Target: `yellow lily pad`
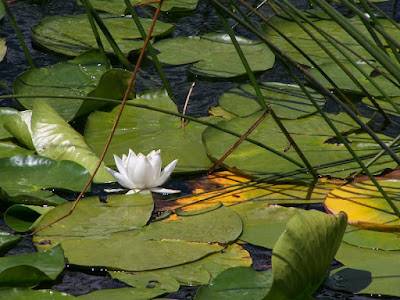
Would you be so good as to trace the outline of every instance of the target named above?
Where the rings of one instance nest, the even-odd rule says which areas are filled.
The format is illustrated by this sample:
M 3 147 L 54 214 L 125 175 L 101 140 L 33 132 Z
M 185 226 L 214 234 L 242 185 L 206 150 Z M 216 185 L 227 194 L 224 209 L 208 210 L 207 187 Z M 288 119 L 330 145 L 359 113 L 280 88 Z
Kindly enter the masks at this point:
M 376 186 L 370 181 L 362 181 L 356 183 L 345 185 L 330 192 L 324 203 L 325 206 L 328 211 L 335 214 L 343 210 L 348 216 L 348 223 L 359 228 L 366 229 L 388 232 L 396 232 L 400 231 L 400 219 L 394 214 L 393 210 L 378 190 Z M 379 183 L 397 207 L 399 207 L 400 193 L 400 180 L 392 179 L 390 180 L 381 180 Z

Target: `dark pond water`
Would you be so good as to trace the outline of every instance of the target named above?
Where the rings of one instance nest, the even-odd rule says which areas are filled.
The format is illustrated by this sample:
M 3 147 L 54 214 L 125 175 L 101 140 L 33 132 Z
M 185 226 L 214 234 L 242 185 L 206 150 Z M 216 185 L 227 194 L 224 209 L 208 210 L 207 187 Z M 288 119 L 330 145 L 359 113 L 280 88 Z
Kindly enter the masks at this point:
M 10 6 L 21 29 L 37 67 L 48 66 L 69 59 L 67 57 L 44 51 L 34 44 L 30 36 L 30 28 L 35 25 L 43 18 L 51 15 L 84 13 L 82 7 L 77 5 L 75 1 L 56 0 L 40 1 L 14 1 Z M 196 85 L 192 94 L 188 110 L 189 115 L 199 116 L 206 115 L 208 106 L 216 106 L 219 96 L 228 89 L 246 82 L 215 82 L 200 80 L 186 71 L 188 66 L 170 67 L 166 66 L 164 70 L 172 85 L 178 107 L 182 108 L 192 81 L 196 81 Z M 80 295 L 101 289 L 122 287 L 127 285 L 111 278 L 107 273 L 101 270 L 90 270 L 67 267 L 55 283 L 40 286 L 39 288 L 52 288 L 75 295 Z M 179 36 L 198 35 L 209 32 L 222 31 L 222 26 L 220 20 L 206 0 L 200 0 L 197 9 L 190 13 L 174 14 L 163 13 L 160 18 L 163 21 L 175 24 L 175 30 L 170 36 Z M 5 60 L 0 63 L 0 80 L 11 88 L 14 79 L 18 74 L 29 69 L 25 56 L 9 21 L 7 15 L 0 23 L 0 36 L 6 36 L 8 49 Z M 244 245 L 254 260 L 253 267 L 258 270 L 266 270 L 270 264 L 271 251 L 264 248 L 248 245 Z M 316 292 L 315 297 L 319 299 L 382 299 L 382 297 L 361 296 L 331 291 L 325 287 Z M 137 86 L 138 91 L 149 89 L 148 84 L 155 88 L 161 87 L 161 82 L 154 70 L 149 63 L 140 74 L 148 83 L 139 82 Z M 269 70 L 260 76 L 260 80 L 277 81 L 288 83 L 292 81 L 277 63 L 273 70 Z M 16 248 L 12 249 L 7 255 L 12 255 L 32 252 L 36 251 L 29 237 L 22 239 Z M 165 298 L 186 299 L 192 299 L 197 289 L 196 287 L 182 287 L 177 293 L 167 294 Z M 385 3 L 380 3 L 379 6 L 391 15 L 393 11 L 393 0 Z M 144 17 L 152 17 L 153 9 L 141 8 L 140 15 Z M 11 99 L 0 102 L 0 106 L 7 106 L 16 107 L 16 103 Z M 394 12 L 394 18 L 400 22 L 400 5 Z M 0 219 L 0 229 L 11 232 L 2 219 Z M 306 2 L 296 1 L 296 5 L 302 8 L 308 7 Z M 249 38 L 253 37 L 239 28 L 238 33 Z M 266 15 L 273 14 L 266 6 L 263 11 Z M 10 90 L 0 89 L 0 94 L 9 94 Z M 323 210 L 321 205 L 314 205 L 310 208 Z M 381 127 L 379 118 L 375 126 L 378 131 Z M 328 105 L 330 111 L 335 111 L 336 107 Z M 337 263 L 333 263 L 332 268 L 340 266 Z M 179 180 L 171 185 L 179 185 Z M 75 195 L 68 195 L 72 200 Z M 100 193 L 102 187 L 96 189 Z M 384 132 L 390 135 L 390 130 Z

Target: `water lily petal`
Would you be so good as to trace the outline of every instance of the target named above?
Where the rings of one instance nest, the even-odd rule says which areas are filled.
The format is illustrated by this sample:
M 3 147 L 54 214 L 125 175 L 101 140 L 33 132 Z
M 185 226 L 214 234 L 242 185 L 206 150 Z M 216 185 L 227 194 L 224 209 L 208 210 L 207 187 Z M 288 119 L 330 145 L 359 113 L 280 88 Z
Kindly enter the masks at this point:
M 179 193 L 182 191 L 178 190 L 169 189 L 158 187 L 154 188 L 149 189 L 151 190 L 151 192 L 166 194 L 170 194 Z
M 150 154 L 147 156 L 153 168 L 153 183 L 155 184 L 157 183 L 161 173 L 162 163 L 162 159 L 160 154 L 161 150 L 155 151 L 154 150 L 150 153 L 154 152 L 150 157 Z
M 130 189 L 134 187 L 134 185 L 129 179 L 127 176 L 116 171 L 107 167 L 105 167 L 108 172 L 115 178 L 120 185 L 126 188 L 130 188 Z
M 124 163 L 124 154 L 121 160 L 118 156 L 114 154 L 113 156 L 114 156 L 115 163 L 119 173 L 125 176 L 127 176 L 126 169 L 126 163 Z
M 153 170 L 152 166 L 147 157 L 140 153 L 139 153 L 134 164 L 129 159 L 127 171 L 129 179 L 133 182 L 135 188 L 143 189 L 155 186 L 153 179 Z
M 173 171 L 178 161 L 177 159 L 173 161 L 168 165 L 167 165 L 161 173 L 161 174 L 158 180 L 155 185 L 155 186 L 159 186 L 166 182 L 169 177 Z

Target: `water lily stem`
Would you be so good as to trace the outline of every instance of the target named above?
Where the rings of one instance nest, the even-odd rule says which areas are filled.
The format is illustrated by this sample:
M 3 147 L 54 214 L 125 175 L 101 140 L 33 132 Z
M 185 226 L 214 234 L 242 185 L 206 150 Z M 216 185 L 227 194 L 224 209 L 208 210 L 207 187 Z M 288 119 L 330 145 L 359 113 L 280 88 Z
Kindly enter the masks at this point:
M 138 71 L 142 61 L 153 30 L 157 19 L 161 10 L 163 0 L 160 1 L 154 16 L 145 41 L 142 49 L 134 69 L 132 76 L 130 80 L 123 99 L 118 113 L 116 117 L 108 139 L 98 163 L 90 178 L 73 204 L 69 212 L 61 217 L 47 224 L 31 233 L 30 235 L 33 235 L 48 227 L 65 218 L 72 214 L 77 205 L 87 189 L 89 187 L 101 165 L 102 161 L 103 161 L 108 149 L 112 139 L 115 131 L 120 119 L 124 108 L 130 93 Z
M 187 107 L 194 87 L 196 83 L 194 82 L 192 83 L 186 98 L 182 113 L 184 116 L 186 113 Z M 181 118 L 181 122 L 182 132 L 183 136 L 185 136 L 185 129 L 184 131 L 185 123 L 185 118 Z

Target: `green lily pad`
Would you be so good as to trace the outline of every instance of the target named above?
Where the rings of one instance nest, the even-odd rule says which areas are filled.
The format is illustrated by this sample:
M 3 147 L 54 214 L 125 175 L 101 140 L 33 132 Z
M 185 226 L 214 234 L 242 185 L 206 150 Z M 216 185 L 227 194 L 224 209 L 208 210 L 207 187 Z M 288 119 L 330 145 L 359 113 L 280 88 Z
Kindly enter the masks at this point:
M 23 299 L 38 300 L 73 300 L 77 298 L 73 296 L 56 290 L 36 290 L 25 288 L 5 288 L 0 290 L 0 298 L 11 300 L 19 300 Z
M 243 232 L 239 238 L 247 243 L 272 249 L 279 238 L 286 229 L 287 222 L 295 215 L 301 211 L 301 210 L 294 208 L 289 208 L 277 206 L 269 206 L 265 203 L 256 202 L 250 203 L 247 202 L 229 207 L 233 210 L 241 217 L 243 224 Z
M 292 20 L 285 14 L 276 14 L 268 20 L 298 46 L 314 60 L 318 65 L 333 61 L 328 55 L 296 22 Z M 312 23 L 322 29 L 329 34 L 334 37 L 354 51 L 365 58 L 372 61 L 375 59 L 360 45 L 337 23 L 331 19 L 326 14 L 319 11 L 315 11 L 311 10 L 306 13 Z M 263 24 L 261 31 L 265 34 L 266 38 L 298 62 L 305 65 L 311 66 L 310 62 L 282 37 L 277 32 L 267 25 Z M 302 24 L 317 37 L 323 45 L 341 61 L 347 61 L 347 59 L 313 28 L 305 22 Z M 387 32 L 395 38 L 399 33 L 398 29 L 392 24 L 390 20 L 380 19 L 380 23 Z M 370 38 L 368 31 L 359 18 L 357 16 L 347 19 L 349 23 Z M 345 50 L 350 57 L 356 62 L 360 59 L 350 52 Z M 381 40 L 386 47 L 385 40 L 381 36 Z M 329 76 L 334 75 L 328 73 Z
M 385 99 L 377 97 L 375 100 L 380 107 L 388 114 L 394 115 L 396 116 L 400 116 L 400 114 L 393 106 L 390 102 Z M 366 106 L 371 109 L 376 110 L 376 109 L 368 98 L 363 98 L 362 101 Z M 397 107 L 400 107 L 400 97 L 391 97 L 391 99 Z
M 284 84 L 277 82 L 266 82 L 258 84 L 261 90 L 266 104 L 270 104 L 272 108 L 278 117 L 288 119 L 296 119 L 310 115 L 316 112 L 317 110 L 302 91 L 299 86 L 291 84 Z M 248 116 L 262 109 L 259 103 L 253 87 L 249 83 L 229 90 L 222 95 L 219 100 L 219 105 L 225 110 L 238 116 L 243 117 Z M 321 107 L 323 106 L 325 102 L 324 97 L 309 88 L 308 90 Z
M 6 43 L 6 42 L 5 38 L 0 38 L 0 61 L 2 61 L 3 60 L 6 53 L 7 48 Z M 0 9 L 0 15 L 1 13 L 1 7 Z
M 312 166 L 316 167 L 321 165 L 343 160 L 350 160 L 344 164 L 317 171 L 322 175 L 331 175 L 337 177 L 346 177 L 351 173 L 359 169 L 358 163 L 356 164 L 347 150 L 343 145 L 326 142 L 336 136 L 320 115 L 315 115 L 295 120 L 282 120 L 282 122 Z M 248 142 L 244 141 L 224 160 L 223 165 L 232 170 L 238 170 L 254 175 L 274 175 L 299 169 L 297 165 L 269 151 Z M 282 154 L 290 157 L 298 162 L 303 163 L 292 146 L 287 150 L 288 143 L 287 139 L 271 116 L 267 116 L 248 137 L 275 149 Z M 217 161 L 236 143 L 237 138 L 218 130 L 208 127 L 203 134 L 203 142 L 210 157 Z M 359 156 L 368 155 L 379 152 L 380 148 L 378 144 L 365 134 L 347 136 L 352 147 Z M 248 117 L 233 119 L 219 122 L 218 126 L 243 134 L 251 127 L 260 116 L 261 111 Z M 328 115 L 339 131 L 346 132 L 355 130 L 358 126 L 346 114 Z M 394 168 L 395 164 L 390 157 L 384 157 L 370 168 L 370 172 L 377 172 L 386 168 Z M 386 142 L 391 141 L 389 137 L 379 135 Z
M 347 216 L 343 213 L 335 216 L 322 213 L 314 210 L 300 212 L 297 214 L 288 222 L 286 231 L 281 236 L 273 249 L 272 264 L 273 283 L 270 291 L 265 299 L 307 299 L 320 286 L 339 247 L 347 224 Z
M 3 126 L 6 121 L 9 117 L 14 115 L 18 115 L 18 111 L 12 108 L 5 107 L 1 107 L 0 110 L 0 140 L 8 139 L 13 137 Z
M 142 288 L 130 288 L 126 288 L 110 289 L 105 289 L 92 292 L 88 294 L 82 295 L 78 297 L 78 300 L 90 300 L 107 299 L 130 300 L 137 300 L 152 299 L 160 295 L 160 289 Z
M 18 203 L 41 205 L 45 204 L 56 205 L 66 201 L 62 198 L 57 196 L 48 190 L 43 190 L 46 188 L 57 188 L 75 191 L 80 191 L 84 186 L 90 177 L 87 171 L 82 166 L 70 161 L 65 161 L 57 162 L 49 158 L 38 156 L 15 156 L 13 157 L 0 159 L 0 176 L 2 179 L 0 186 L 8 201 Z
M 13 247 L 19 240 L 21 236 L 19 235 L 13 235 L 3 231 L 0 231 L 0 256 L 2 256 L 7 253 L 7 251 Z
M 23 287 L 34 286 L 43 281 L 55 280 L 65 267 L 64 260 L 63 249 L 59 246 L 43 252 L 10 256 L 0 258 L 0 286 L 7 287 Z
M 161 52 L 158 56 L 160 62 L 175 65 L 195 63 L 189 70 L 196 74 L 209 77 L 220 77 L 225 78 L 234 77 L 247 74 L 230 39 L 229 35 L 225 34 L 208 33 L 200 37 L 198 36 L 180 37 L 162 40 L 154 44 L 154 48 Z M 267 70 L 273 67 L 275 59 L 274 55 L 264 43 L 247 39 L 242 37 L 236 37 L 251 68 L 254 72 Z
M 349 244 L 356 246 L 370 249 L 393 250 L 400 250 L 400 237 L 398 232 L 381 232 L 370 230 L 365 230 L 357 228 L 352 226 L 348 226 L 343 238 L 343 241 Z
M 271 270 L 263 271 L 256 271 L 250 268 L 240 267 L 227 269 L 214 279 L 211 285 L 200 287 L 195 297 L 196 300 L 215 299 L 219 299 L 223 300 L 227 299 L 249 299 L 253 300 L 262 299 L 268 292 L 272 283 L 272 274 Z
M 38 99 L 34 104 L 32 115 L 32 137 L 33 143 L 38 154 L 51 158 L 58 161 L 65 160 L 70 160 L 80 164 L 84 167 L 91 173 L 93 172 L 99 162 L 99 158 L 95 155 L 86 143 L 83 137 L 77 132 L 42 99 Z M 112 176 L 108 173 L 102 164 L 94 178 L 94 182 L 105 182 L 114 180 Z
M 135 208 L 134 201 L 129 198 L 132 208 L 128 222 L 123 220 L 120 215 L 123 209 L 127 210 L 125 205 L 120 205 L 120 201 L 116 201 L 116 206 L 118 213 L 111 219 L 104 214 L 112 214 L 106 204 L 98 203 L 98 209 L 92 209 L 95 217 L 88 217 L 89 210 L 81 206 L 81 213 L 76 212 L 77 217 L 72 215 L 41 231 L 34 236 L 34 241 L 38 247 L 52 247 L 61 242 L 69 263 L 84 266 L 102 266 L 111 270 L 140 271 L 159 269 L 179 265 L 197 260 L 212 253 L 218 252 L 225 248 L 219 243 L 225 243 L 235 240 L 240 234 L 242 227 L 240 218 L 232 211 L 224 207 L 205 214 L 183 217 L 178 217 L 154 223 L 140 229 L 129 230 L 136 216 L 143 215 L 141 206 Z M 39 227 L 64 214 L 68 211 L 68 203 L 57 207 L 42 218 Z M 99 215 L 96 211 L 103 207 L 103 213 Z M 77 222 L 83 225 L 76 227 Z
M 120 15 L 124 14 L 126 11 L 126 6 L 123 1 L 113 0 L 92 0 L 91 3 L 94 8 L 99 11 L 106 12 L 111 14 Z M 183 0 L 185 1 L 177 0 L 165 0 L 161 8 L 161 11 L 171 11 L 175 12 L 180 11 L 190 11 L 195 9 L 199 0 Z M 143 0 L 132 0 L 130 1 L 133 6 L 138 5 L 142 3 L 153 6 L 158 6 L 158 3 L 145 3 L 149 1 Z M 79 5 L 82 2 L 78 1 Z
M 19 155 L 29 155 L 34 154 L 34 151 L 20 146 L 13 141 L 13 139 L 9 140 L 0 142 L 0 158 L 5 158 L 14 156 Z
M 87 50 L 97 49 L 97 44 L 87 17 L 84 13 L 83 15 L 57 16 L 47 17 L 41 20 L 38 25 L 32 27 L 32 36 L 37 43 L 50 50 L 67 55 L 76 56 Z M 141 49 L 143 45 L 143 40 L 131 17 L 117 16 L 108 16 L 100 16 L 121 50 L 126 55 L 135 50 Z M 151 36 L 159 36 L 169 34 L 174 29 L 173 25 L 157 21 L 156 25 Z M 113 53 L 113 50 L 99 29 L 99 31 L 106 53 Z M 151 19 L 140 19 L 141 23 L 147 33 L 152 21 Z
M 325 284 L 332 289 L 346 291 L 358 294 L 375 294 L 400 297 L 400 279 L 398 273 L 400 262 L 391 258 L 378 258 L 370 260 L 348 265 L 333 271 Z
M 102 56 L 96 51 L 91 51 L 81 55 L 75 59 L 59 63 L 49 67 L 39 68 L 29 70 L 19 75 L 14 81 L 13 88 L 15 94 L 24 95 L 46 95 L 69 96 L 85 96 L 96 87 L 101 76 L 106 70 Z M 76 99 L 42 98 L 17 98 L 18 102 L 27 109 L 32 109 L 34 105 L 35 100 L 42 99 L 67 121 L 70 121 L 78 116 L 78 111 L 85 101 Z
M 10 115 L 4 122 L 3 126 L 8 132 L 22 144 L 29 149 L 34 150 L 34 146 L 32 140 L 31 120 L 32 116 L 32 110 L 26 110 L 15 114 Z
M 9 228 L 17 232 L 24 232 L 32 230 L 35 226 L 34 224 L 40 220 L 42 215 L 54 208 L 55 207 L 49 206 L 25 205 L 14 205 L 7 209 L 4 215 L 4 220 Z
M 101 202 L 98 197 L 86 197 L 79 202 L 74 211 L 70 216 L 41 231 L 35 235 L 35 239 L 43 240 L 43 236 L 63 238 L 80 237 L 106 234 L 116 232 L 140 228 L 146 224 L 150 217 L 154 206 L 152 198 L 150 194 L 137 193 L 130 195 L 108 195 L 106 203 Z M 69 212 L 73 204 L 72 202 L 66 202 L 45 214 L 35 228 L 39 228 L 64 215 Z M 53 242 L 52 246 L 56 245 Z
M 319 65 L 320 67 L 333 81 L 342 91 L 351 93 L 364 94 L 364 91 L 359 88 L 348 76 L 336 63 L 327 63 Z M 380 87 L 390 96 L 396 96 L 400 95 L 400 92 L 398 87 L 387 79 L 382 75 L 374 76 L 375 70 L 367 64 L 360 64 L 360 66 Z M 367 91 L 373 96 L 382 96 L 381 92 L 354 66 L 348 62 L 344 62 L 343 64 L 348 70 Z M 310 74 L 327 87 L 333 89 L 332 84 L 316 69 L 310 69 Z M 395 82 L 394 77 L 390 76 L 389 77 Z
M 104 160 L 107 165 L 111 166 L 115 166 L 113 154 L 120 156 L 127 154 L 130 148 L 137 153 L 140 152 L 146 155 L 151 151 L 155 149 L 161 149 L 161 155 L 164 167 L 174 159 L 178 159 L 178 163 L 175 169 L 176 172 L 188 172 L 203 171 L 208 169 L 213 165 L 207 156 L 201 141 L 201 135 L 206 126 L 193 122 L 191 122 L 185 126 L 185 134 L 182 133 L 180 118 L 173 116 L 153 111 L 135 107 L 126 106 L 123 113 L 107 153 Z M 101 154 L 120 107 L 116 107 L 110 112 L 102 112 L 98 111 L 91 114 L 88 119 L 85 130 L 85 139 L 89 146 L 97 155 Z M 131 102 L 151 106 L 174 112 L 178 112 L 176 106 L 164 90 L 159 90 L 155 91 L 150 91 L 140 94 Z M 207 121 L 215 121 L 208 117 Z

